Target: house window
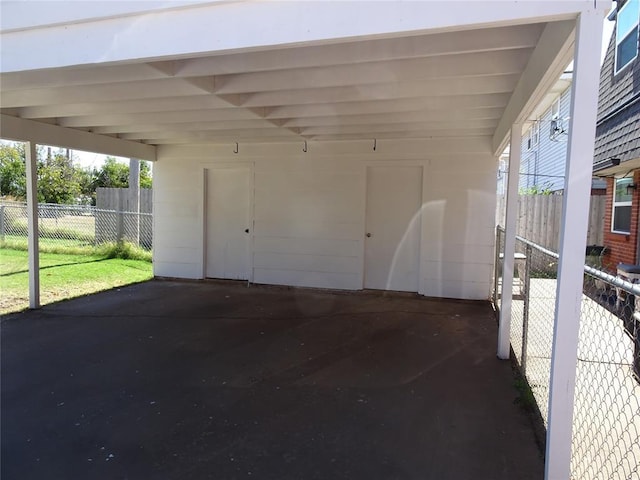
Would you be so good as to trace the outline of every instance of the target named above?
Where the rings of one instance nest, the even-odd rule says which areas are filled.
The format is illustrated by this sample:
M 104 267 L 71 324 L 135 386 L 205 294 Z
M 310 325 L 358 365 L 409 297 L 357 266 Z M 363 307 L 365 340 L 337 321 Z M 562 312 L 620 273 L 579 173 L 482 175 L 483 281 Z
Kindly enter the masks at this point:
M 638 37 L 640 17 L 640 0 L 628 0 L 621 9 L 617 12 L 616 31 L 615 72 L 618 73 L 634 60 L 638 55 Z
M 535 121 L 533 125 L 531 130 L 532 132 L 531 138 L 532 142 L 532 144 L 534 147 L 538 145 L 539 141 L 539 136 L 540 126 L 538 121 Z
M 530 128 L 529 128 L 524 136 L 524 142 L 526 150 L 530 150 L 537 146 L 539 142 L 539 122 L 535 120 Z
M 632 195 L 628 193 L 628 186 L 632 185 L 634 179 L 630 178 L 621 178 L 615 180 L 615 189 L 613 203 L 612 228 L 612 232 L 617 233 L 629 234 L 631 230 Z

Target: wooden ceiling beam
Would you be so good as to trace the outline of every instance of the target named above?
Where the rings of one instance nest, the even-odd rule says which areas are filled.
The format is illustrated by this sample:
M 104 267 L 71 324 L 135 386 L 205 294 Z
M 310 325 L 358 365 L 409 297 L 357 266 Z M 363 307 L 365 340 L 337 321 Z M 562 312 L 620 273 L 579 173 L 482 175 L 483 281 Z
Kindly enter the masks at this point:
M 378 125 L 364 124 L 320 126 L 301 128 L 300 134 L 307 136 L 335 134 L 350 134 L 361 133 L 375 136 L 378 133 L 401 132 L 420 132 L 425 136 L 429 136 L 433 132 L 440 130 L 464 130 L 480 128 L 494 129 L 497 124 L 497 120 L 486 119 L 486 120 L 453 121 L 441 122 L 414 122 L 391 124 L 382 124 Z
M 129 140 L 142 140 L 146 143 L 154 143 L 149 139 L 186 138 L 191 138 L 195 140 L 209 138 L 224 137 L 247 138 L 276 137 L 290 137 L 299 135 L 299 133 L 288 129 L 276 128 L 259 128 L 228 130 L 218 130 L 186 131 L 184 132 L 168 128 L 164 131 L 148 132 L 136 132 L 126 133 L 118 136 L 118 138 Z
M 195 132 L 204 130 L 217 131 L 242 130 L 245 129 L 274 129 L 279 127 L 270 121 L 260 119 L 252 120 L 240 120 L 232 121 L 228 120 L 209 122 L 205 121 L 176 123 L 159 123 L 147 124 L 131 123 L 124 125 L 116 125 L 92 128 L 93 133 L 108 134 L 117 134 L 122 138 L 124 133 L 137 133 L 141 134 L 146 133 L 148 137 L 154 135 L 154 132 L 160 132 L 168 130 L 179 132 L 191 131 Z
M 179 79 L 169 78 L 150 81 L 125 82 L 109 84 L 85 86 L 67 86 L 63 87 L 20 90 L 3 92 L 0 98 L 0 104 L 2 108 L 54 105 L 69 103 L 96 103 L 117 101 L 187 96 L 200 94 L 204 95 L 209 94 L 213 91 L 213 82 L 211 78 Z
M 165 124 L 182 123 L 228 121 L 229 122 L 257 119 L 258 115 L 248 109 L 233 108 L 211 109 L 175 111 L 111 114 L 68 117 L 58 119 L 58 125 L 72 127 L 122 127 L 143 124 Z
M 496 120 L 501 117 L 503 110 L 502 108 L 462 110 L 461 109 L 439 110 L 434 111 L 428 110 L 409 112 L 399 112 L 380 113 L 364 115 L 340 115 L 321 117 L 311 117 L 295 118 L 284 122 L 283 125 L 287 127 L 307 127 L 320 126 L 388 124 L 399 123 L 404 124 L 412 122 L 443 122 L 488 119 Z
M 437 56 L 534 47 L 543 28 L 543 24 L 534 24 L 473 30 L 360 41 L 302 47 L 293 47 L 257 52 L 248 52 L 241 54 L 220 55 L 185 60 L 176 70 L 177 76 L 210 75 L 219 75 L 331 66 Z
M 294 89 L 270 92 L 261 92 L 248 95 L 241 105 L 245 107 L 276 107 L 292 105 L 297 105 L 362 101 L 374 101 L 403 98 L 452 96 L 459 95 L 479 95 L 512 92 L 519 79 L 519 74 L 490 76 L 402 82 L 341 87 Z
M 410 59 L 331 66 L 229 75 L 216 77 L 216 94 L 229 94 L 276 91 L 290 89 L 335 87 L 370 84 L 390 83 L 421 80 L 426 81 L 436 79 L 470 77 L 505 74 L 520 74 L 526 65 L 531 49 L 517 49 L 512 50 L 415 59 Z
M 167 96 L 161 98 L 145 99 L 122 100 L 96 103 L 80 102 L 52 105 L 43 105 L 24 107 L 20 108 L 20 117 L 35 119 L 40 118 L 86 116 L 132 114 L 158 112 L 218 109 L 223 109 L 232 107 L 226 99 L 200 93 L 196 95 L 175 97 Z
M 417 111 L 427 109 L 439 110 L 452 109 L 462 109 L 467 110 L 479 108 L 491 108 L 504 107 L 508 101 L 510 96 L 507 92 L 483 95 L 467 95 L 432 97 L 418 97 L 383 100 L 376 100 L 353 102 L 329 103 L 330 102 L 302 105 L 294 105 L 266 108 L 265 117 L 270 118 L 298 118 L 385 113 Z

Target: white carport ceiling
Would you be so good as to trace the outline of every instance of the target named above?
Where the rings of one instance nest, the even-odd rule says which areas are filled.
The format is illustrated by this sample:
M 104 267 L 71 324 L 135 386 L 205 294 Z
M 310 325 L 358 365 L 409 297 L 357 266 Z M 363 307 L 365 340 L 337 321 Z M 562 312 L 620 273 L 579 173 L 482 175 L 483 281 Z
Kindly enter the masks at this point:
M 379 138 L 493 136 L 547 24 L 530 24 L 284 48 L 149 62 L 63 68 L 1 74 L 0 106 L 3 114 L 153 145 L 190 143 L 275 142 Z

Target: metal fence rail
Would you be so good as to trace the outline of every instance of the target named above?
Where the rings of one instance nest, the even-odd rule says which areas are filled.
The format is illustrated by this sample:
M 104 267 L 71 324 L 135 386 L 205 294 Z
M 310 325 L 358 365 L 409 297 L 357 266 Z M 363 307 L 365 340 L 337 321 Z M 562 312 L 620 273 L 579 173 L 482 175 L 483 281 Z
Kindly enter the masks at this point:
M 98 209 L 90 206 L 74 205 L 38 204 L 38 215 L 39 237 L 41 243 L 52 246 L 71 247 L 92 246 L 107 242 L 113 242 L 124 240 L 134 243 L 146 249 L 152 249 L 152 214 Z M 18 202 L 2 202 L 0 206 L 0 241 L 26 242 L 27 232 L 27 214 L 26 203 Z
M 585 265 L 577 363 L 572 446 L 572 478 L 577 480 L 604 479 L 633 479 L 640 477 L 640 285 L 625 281 L 596 267 L 599 259 L 591 257 L 591 265 Z M 545 426 L 547 422 L 551 357 L 555 303 L 558 254 L 520 237 L 516 237 L 516 251 L 526 258 L 516 263 L 511 324 L 511 343 L 515 357 L 530 386 Z M 494 298 L 500 298 L 502 291 L 501 281 L 495 279 L 500 291 L 494 293 Z M 497 245 L 501 246 L 503 231 L 498 229 Z M 496 277 L 500 276 L 500 269 L 496 268 Z

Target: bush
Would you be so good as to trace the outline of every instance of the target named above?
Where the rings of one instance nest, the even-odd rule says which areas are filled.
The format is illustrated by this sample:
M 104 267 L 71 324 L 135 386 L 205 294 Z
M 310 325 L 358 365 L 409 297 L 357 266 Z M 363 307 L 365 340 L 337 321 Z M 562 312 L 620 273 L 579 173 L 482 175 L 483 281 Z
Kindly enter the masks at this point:
M 115 258 L 135 260 L 141 260 L 151 262 L 152 260 L 152 253 L 130 242 L 121 241 L 117 242 L 108 242 L 95 247 L 95 251 L 97 255 L 106 257 L 107 258 Z

